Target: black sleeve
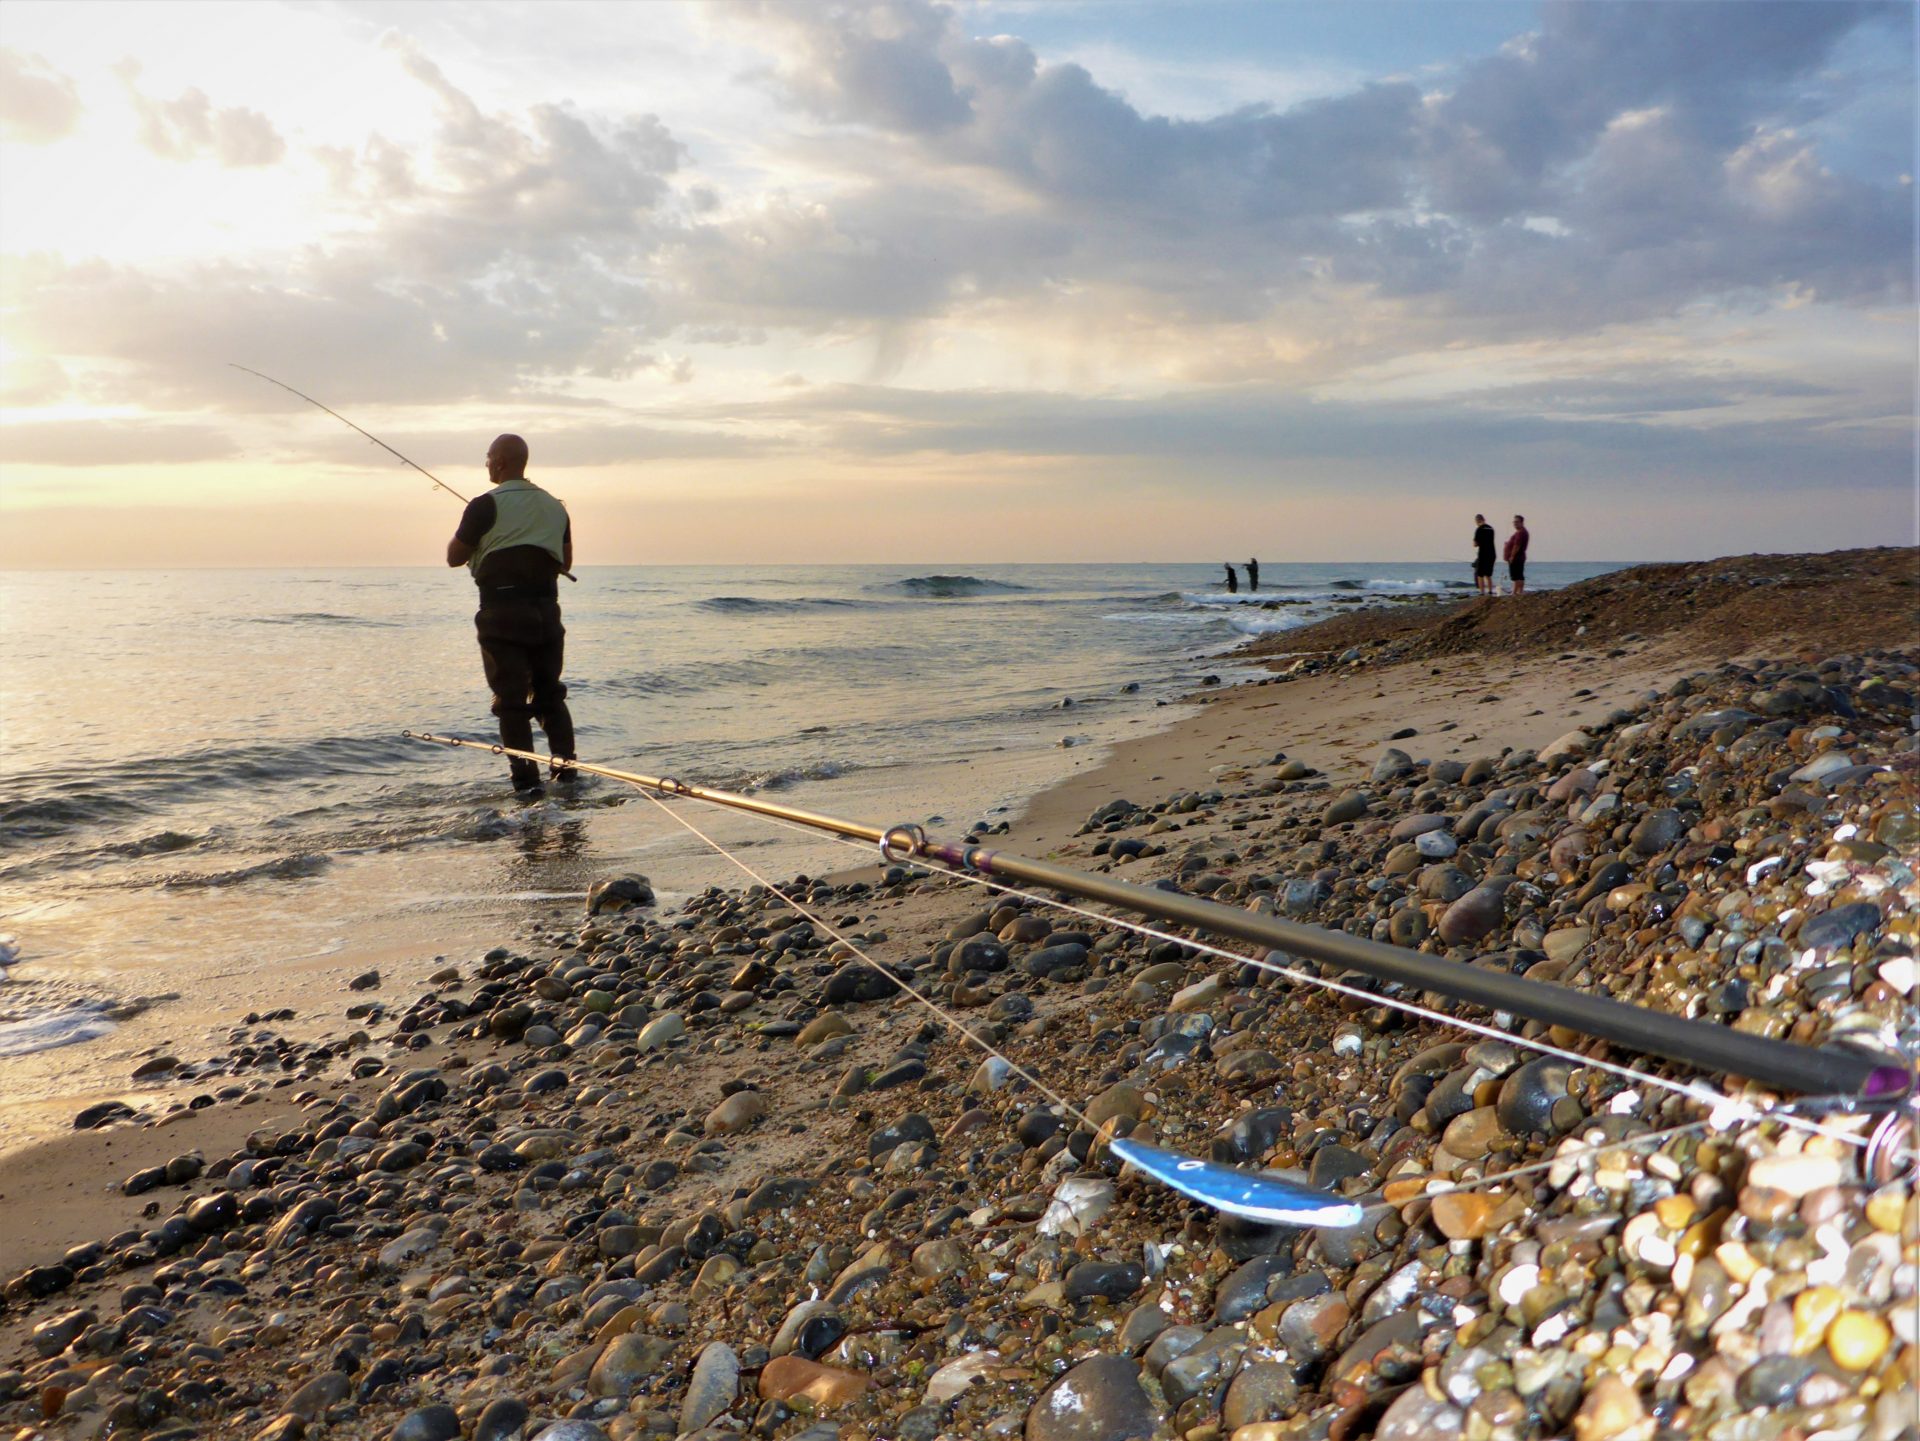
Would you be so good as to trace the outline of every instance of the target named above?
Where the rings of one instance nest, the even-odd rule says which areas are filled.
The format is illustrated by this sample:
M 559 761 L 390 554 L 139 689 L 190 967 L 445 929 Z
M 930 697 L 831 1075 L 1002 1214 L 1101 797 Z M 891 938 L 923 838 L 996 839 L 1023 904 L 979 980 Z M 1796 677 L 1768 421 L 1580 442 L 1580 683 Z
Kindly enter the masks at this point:
M 491 494 L 483 494 L 468 502 L 454 537 L 459 542 L 471 548 L 477 548 L 481 540 L 494 525 L 497 517 L 497 510 L 494 498 Z

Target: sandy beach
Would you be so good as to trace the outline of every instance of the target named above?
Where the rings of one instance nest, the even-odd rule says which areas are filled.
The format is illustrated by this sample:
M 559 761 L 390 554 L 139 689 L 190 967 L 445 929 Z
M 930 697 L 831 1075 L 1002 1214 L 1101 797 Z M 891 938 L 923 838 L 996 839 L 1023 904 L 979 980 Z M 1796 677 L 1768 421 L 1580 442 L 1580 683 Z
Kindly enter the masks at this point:
M 1 1420 L 24 1434 L 246 1435 L 621 1441 L 651 1435 L 1148 1437 L 1250 1441 L 1349 1436 L 1902 1437 L 1915 1425 L 1920 1253 L 1912 1177 L 1862 1174 L 1857 1120 L 1819 1134 L 1748 1122 L 1577 1156 L 1700 1115 L 1698 1106 L 1598 1067 L 1529 1059 L 1520 1038 L 1495 1043 L 952 880 L 884 869 L 847 852 L 849 866 L 794 891 L 816 922 L 762 891 L 705 892 L 672 909 L 529 906 L 501 933 L 423 951 L 358 945 L 314 968 L 289 1025 L 262 1014 L 234 1032 L 260 1065 L 221 1098 L 155 1077 L 95 1102 L 70 1133 L 0 1158 Z M 1125 742 L 1030 802 L 991 844 L 1802 1042 L 1912 1043 L 1919 904 L 1915 552 L 1876 551 L 1637 568 L 1546 595 L 1366 611 L 1254 643 L 1270 678 L 1191 695 L 1167 730 Z M 1114 1133 L 1295 1174 L 1364 1206 L 1362 1224 L 1338 1231 L 1228 1224 L 1119 1168 L 1098 1140 Z M 857 960 L 856 947 L 899 969 L 1083 1110 L 1064 1116 Z M 1560 1164 L 1482 1191 L 1475 1179 L 1550 1159 Z M 1592 1061 L 1636 1058 L 1555 1032 Z

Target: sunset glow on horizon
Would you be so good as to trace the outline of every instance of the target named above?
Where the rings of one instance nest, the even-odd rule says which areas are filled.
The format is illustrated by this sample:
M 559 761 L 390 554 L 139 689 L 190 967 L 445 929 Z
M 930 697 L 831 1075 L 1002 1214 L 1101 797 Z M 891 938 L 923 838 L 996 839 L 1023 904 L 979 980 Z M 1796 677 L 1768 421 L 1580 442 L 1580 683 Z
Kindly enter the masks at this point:
M 937 4 L 772 4 L 41 3 L 15 0 L 0 19 L 0 567 L 434 564 L 457 509 L 388 455 L 235 363 L 306 390 L 470 495 L 494 433 L 527 435 L 534 474 L 574 509 L 581 563 L 1182 559 L 1257 549 L 1263 557 L 1425 559 L 1462 551 L 1473 512 L 1529 514 L 1541 557 L 1650 559 L 1914 542 L 1914 14 L 1907 5 L 1817 3 Z

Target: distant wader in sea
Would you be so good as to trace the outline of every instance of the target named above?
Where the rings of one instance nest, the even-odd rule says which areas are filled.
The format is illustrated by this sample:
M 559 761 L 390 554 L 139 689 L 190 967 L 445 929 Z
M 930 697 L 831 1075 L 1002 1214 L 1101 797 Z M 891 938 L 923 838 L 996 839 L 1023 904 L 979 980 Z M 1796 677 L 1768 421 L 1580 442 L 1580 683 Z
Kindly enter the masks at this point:
M 532 750 L 532 721 L 539 720 L 554 758 L 575 758 L 574 728 L 561 678 L 565 634 L 557 597 L 557 578 L 572 568 L 571 523 L 563 503 L 525 478 L 529 447 L 521 437 L 505 433 L 494 440 L 485 458 L 493 490 L 470 501 L 445 554 L 449 567 L 467 564 L 480 594 L 475 626 L 502 743 L 510 749 Z M 541 777 L 534 761 L 510 759 L 511 782 L 517 791 L 538 791 Z M 554 780 L 573 780 L 573 768 L 554 766 Z
M 1231 594 L 1238 594 L 1238 578 L 1237 573 L 1233 565 L 1225 562 L 1224 566 L 1227 590 Z
M 1250 592 L 1257 592 L 1259 588 L 1259 564 L 1256 558 L 1250 558 L 1247 562 L 1248 583 Z

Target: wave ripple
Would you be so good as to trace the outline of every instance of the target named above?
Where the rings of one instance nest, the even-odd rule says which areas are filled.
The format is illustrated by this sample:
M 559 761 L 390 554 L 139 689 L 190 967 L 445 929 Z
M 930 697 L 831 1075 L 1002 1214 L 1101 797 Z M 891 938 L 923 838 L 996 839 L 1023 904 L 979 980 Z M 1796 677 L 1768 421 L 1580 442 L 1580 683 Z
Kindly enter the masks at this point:
M 1028 591 L 1031 587 L 967 575 L 934 574 L 929 576 L 913 577 L 868 586 L 869 590 L 899 593 L 917 598 L 946 599 Z

